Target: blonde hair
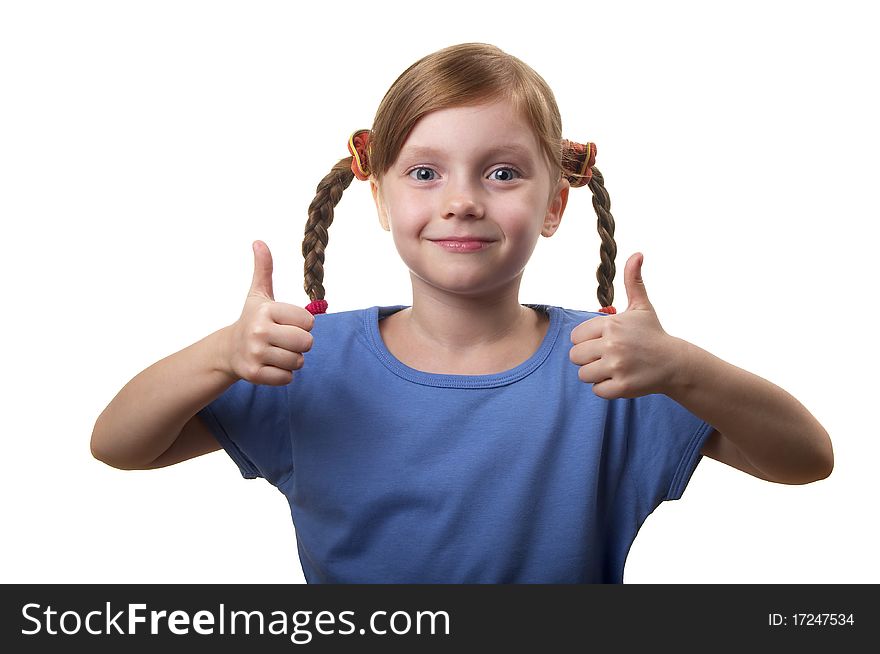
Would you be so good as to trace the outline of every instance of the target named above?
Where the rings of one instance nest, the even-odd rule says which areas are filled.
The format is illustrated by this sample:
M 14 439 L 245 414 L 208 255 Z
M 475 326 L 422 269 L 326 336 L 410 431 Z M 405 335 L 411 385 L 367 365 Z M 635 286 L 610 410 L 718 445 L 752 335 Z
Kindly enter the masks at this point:
M 404 71 L 390 87 L 378 107 L 370 134 L 369 169 L 378 181 L 395 162 L 412 128 L 421 117 L 440 109 L 476 105 L 499 100 L 509 101 L 531 127 L 549 163 L 552 182 L 576 168 L 574 153 L 563 148 L 560 113 L 551 89 L 544 79 L 524 62 L 492 45 L 481 43 L 465 43 L 445 48 L 421 58 Z M 310 205 L 303 243 L 305 290 L 313 302 L 324 299 L 323 274 L 324 251 L 328 242 L 328 229 L 333 219 L 333 209 L 354 177 L 350 156 L 339 161 L 318 185 L 315 198 Z M 610 201 L 601 172 L 593 165 L 590 182 L 601 241 L 597 296 L 602 306 L 612 306 L 616 251 L 614 239 L 614 221 L 610 211 Z
M 370 136 L 370 170 L 379 179 L 396 160 L 411 130 L 419 119 L 435 110 L 481 104 L 500 100 L 510 102 L 531 126 L 549 162 L 555 182 L 562 175 L 561 148 L 561 117 L 551 89 L 543 78 L 519 59 L 491 45 L 479 43 L 465 43 L 440 50 L 417 61 L 402 73 L 392 85 L 378 107 Z

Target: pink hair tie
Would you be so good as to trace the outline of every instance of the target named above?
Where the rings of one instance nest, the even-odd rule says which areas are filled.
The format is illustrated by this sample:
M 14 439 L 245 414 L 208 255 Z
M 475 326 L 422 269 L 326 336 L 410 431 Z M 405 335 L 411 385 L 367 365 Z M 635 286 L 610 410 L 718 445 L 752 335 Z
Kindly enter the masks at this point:
M 616 314 L 616 309 L 612 306 L 607 306 L 599 309 L 599 312 L 609 314 Z
M 315 300 L 311 302 L 304 308 L 314 315 L 318 314 L 322 314 L 326 312 L 328 305 L 327 301 L 323 299 Z

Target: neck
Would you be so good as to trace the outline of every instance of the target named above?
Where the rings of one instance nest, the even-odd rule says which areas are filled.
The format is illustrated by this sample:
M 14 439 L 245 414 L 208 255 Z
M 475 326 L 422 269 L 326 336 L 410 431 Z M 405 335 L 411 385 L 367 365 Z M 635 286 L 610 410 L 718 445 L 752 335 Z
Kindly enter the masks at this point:
M 406 327 L 411 336 L 433 348 L 435 352 L 446 352 L 454 354 L 482 351 L 489 347 L 501 345 L 525 330 L 533 329 L 535 320 L 534 311 L 520 304 L 518 299 L 519 281 L 502 292 L 479 296 L 452 295 L 424 285 L 419 279 L 413 278 L 413 304 L 411 309 L 404 310 Z

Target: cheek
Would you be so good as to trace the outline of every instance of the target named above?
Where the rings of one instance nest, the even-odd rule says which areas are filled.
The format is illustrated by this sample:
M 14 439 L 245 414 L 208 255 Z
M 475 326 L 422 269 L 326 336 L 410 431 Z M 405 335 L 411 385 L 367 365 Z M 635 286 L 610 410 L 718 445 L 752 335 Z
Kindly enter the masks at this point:
M 394 228 L 411 236 L 418 233 L 430 222 L 436 208 L 423 195 L 400 193 L 396 195 L 389 209 L 389 215 L 393 215 L 395 220 Z
M 543 206 L 532 196 L 521 196 L 515 197 L 511 196 L 496 205 L 495 209 L 499 222 L 503 224 L 505 230 L 509 235 L 522 237 L 540 229 L 544 216 Z

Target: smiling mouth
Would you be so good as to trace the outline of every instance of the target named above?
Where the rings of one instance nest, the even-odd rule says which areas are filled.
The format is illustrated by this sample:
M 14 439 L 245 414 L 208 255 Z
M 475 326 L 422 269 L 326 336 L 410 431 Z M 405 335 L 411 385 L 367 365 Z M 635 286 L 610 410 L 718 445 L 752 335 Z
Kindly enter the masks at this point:
M 495 241 L 469 240 L 435 240 L 431 242 L 451 252 L 474 252 L 486 249 Z

